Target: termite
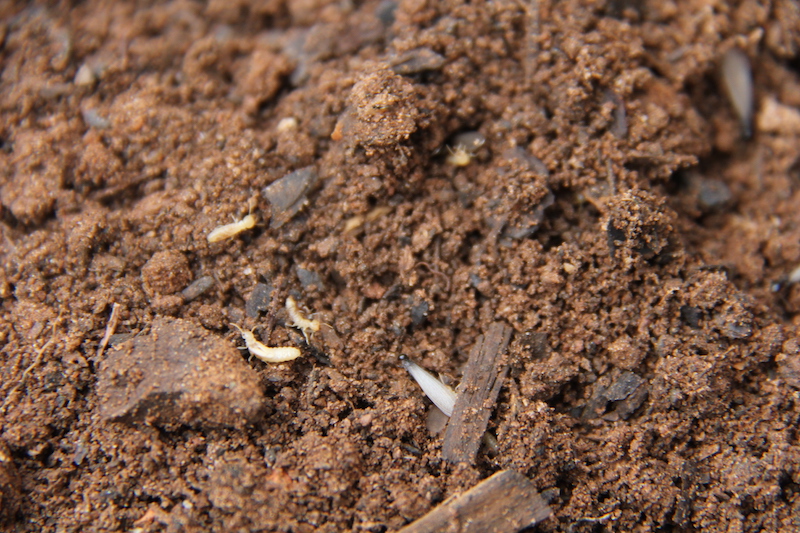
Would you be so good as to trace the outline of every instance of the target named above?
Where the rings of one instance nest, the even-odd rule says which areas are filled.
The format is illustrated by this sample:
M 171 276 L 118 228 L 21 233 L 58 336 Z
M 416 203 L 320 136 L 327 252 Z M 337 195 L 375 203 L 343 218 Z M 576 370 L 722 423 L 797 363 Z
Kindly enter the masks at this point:
M 214 243 L 231 238 L 244 231 L 251 229 L 256 225 L 257 221 L 256 217 L 252 214 L 247 214 L 242 220 L 225 225 L 217 227 L 208 235 L 207 239 L 209 243 Z
M 479 148 L 483 146 L 486 140 L 484 136 L 478 132 L 474 131 L 470 131 L 459 134 L 453 139 L 454 143 L 454 148 L 448 146 L 449 154 L 445 160 L 449 165 L 460 167 L 468 165 Z
M 301 356 L 302 352 L 297 347 L 268 347 L 256 339 L 252 331 L 242 329 L 236 324 L 231 323 L 231 326 L 235 327 L 241 334 L 250 353 L 264 362 L 269 363 L 279 363 L 293 360 Z
M 285 307 L 292 322 L 292 326 L 300 330 L 304 335 L 307 345 L 309 342 L 309 330 L 312 335 L 320 330 L 320 321 L 313 319 L 308 319 L 304 317 L 297 307 L 297 305 L 293 297 L 289 296 L 286 301 Z

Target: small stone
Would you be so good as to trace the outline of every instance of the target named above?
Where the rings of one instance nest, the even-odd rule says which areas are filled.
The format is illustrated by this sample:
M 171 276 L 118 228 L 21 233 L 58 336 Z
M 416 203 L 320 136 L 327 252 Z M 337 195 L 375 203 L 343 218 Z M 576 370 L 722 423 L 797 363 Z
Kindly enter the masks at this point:
M 167 430 L 174 430 L 183 425 L 210 428 L 225 426 L 242 427 L 257 420 L 263 408 L 263 395 L 256 375 L 231 343 L 186 320 L 162 318 L 153 323 L 150 335 L 136 337 L 114 347 L 100 365 L 98 383 L 101 417 L 109 421 L 119 421 L 135 425 L 157 426 Z
M 215 281 L 212 276 L 204 276 L 189 284 L 182 292 L 183 299 L 187 302 L 194 300 L 209 290 L 214 285 Z
M 307 200 L 306 195 L 314 188 L 318 181 L 318 175 L 314 167 L 309 166 L 290 173 L 270 184 L 262 190 L 262 194 L 269 202 L 272 208 L 272 219 L 269 227 L 275 229 L 280 228 L 294 216 L 305 204 Z
M 297 268 L 297 275 L 300 282 L 304 289 L 309 290 L 315 288 L 319 290 L 324 290 L 325 286 L 319 274 L 313 271 L 298 267 Z
M 182 253 L 168 250 L 155 253 L 142 269 L 142 275 L 143 287 L 148 296 L 173 294 L 183 289 L 191 281 L 192 275 L 188 261 Z
M 390 66 L 395 73 L 402 75 L 408 75 L 415 74 L 427 71 L 439 70 L 446 62 L 445 58 L 441 55 L 428 48 L 423 47 L 411 50 L 400 55 L 390 61 Z
M 625 399 L 631 395 L 644 381 L 642 378 L 632 372 L 626 371 L 621 374 L 605 391 L 605 397 L 610 401 L 620 401 Z
M 245 315 L 251 318 L 258 318 L 260 314 L 268 309 L 273 290 L 272 286 L 262 283 L 257 283 L 245 303 Z

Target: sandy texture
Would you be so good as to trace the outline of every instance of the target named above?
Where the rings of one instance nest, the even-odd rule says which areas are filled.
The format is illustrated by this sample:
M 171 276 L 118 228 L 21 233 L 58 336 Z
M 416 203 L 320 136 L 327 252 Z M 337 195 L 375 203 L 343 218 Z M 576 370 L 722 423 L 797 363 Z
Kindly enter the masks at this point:
M 800 263 L 800 9 L 795 1 L 455 1 L 171 1 L 152 5 L 92 0 L 77 5 L 0 3 L 0 373 L 0 523 L 8 531 L 281 531 L 286 532 L 395 531 L 500 469 L 516 469 L 547 497 L 555 515 L 535 527 L 540 531 L 790 531 L 800 528 L 800 402 L 800 286 L 787 278 Z M 509 368 L 488 428 L 498 439 L 496 454 L 479 453 L 476 464 L 451 465 L 442 460 L 442 438 L 425 428 L 429 403 L 398 362 L 401 353 L 455 385 L 476 339 L 498 320 L 513 330 L 507 356 Z M 198 393 L 199 403 L 149 398 L 149 416 L 104 417 L 103 373 L 123 353 L 151 359 L 143 368 L 157 369 L 159 341 L 179 366 L 205 356 L 193 384 L 144 375 L 179 395 Z M 734 46 L 751 60 L 756 101 L 753 138 L 747 138 L 719 80 L 720 59 Z M 271 346 L 300 346 L 305 357 L 275 366 L 249 359 L 233 322 Z M 283 309 L 288 295 L 322 327 L 307 343 Z M 209 244 L 209 232 L 253 213 L 259 223 L 232 238 Z M 458 157 L 463 167 L 447 163 L 456 135 L 476 131 L 484 138 Z M 219 394 L 214 364 L 243 379 Z M 207 417 L 174 410 L 189 404 L 211 406 Z M 119 391 L 123 405 L 138 405 L 133 386 Z M 107 333 L 113 304 L 120 320 Z

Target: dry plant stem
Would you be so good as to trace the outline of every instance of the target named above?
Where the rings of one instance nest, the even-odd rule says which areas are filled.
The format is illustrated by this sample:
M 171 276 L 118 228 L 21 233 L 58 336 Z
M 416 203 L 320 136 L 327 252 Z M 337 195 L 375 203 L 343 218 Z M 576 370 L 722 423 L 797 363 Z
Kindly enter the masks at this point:
M 112 307 L 112 311 L 103 337 L 98 348 L 96 356 L 98 360 L 102 355 L 109 342 L 110 338 L 114 333 L 118 324 L 120 311 L 119 311 L 121 306 L 117 303 L 114 303 Z

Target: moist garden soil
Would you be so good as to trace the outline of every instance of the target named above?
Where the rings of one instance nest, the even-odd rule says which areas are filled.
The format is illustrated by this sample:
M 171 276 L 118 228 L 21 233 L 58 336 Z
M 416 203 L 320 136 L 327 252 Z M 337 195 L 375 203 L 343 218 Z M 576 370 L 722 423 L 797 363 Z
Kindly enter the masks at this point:
M 800 7 L 793 1 L 425 1 L 223 0 L 154 2 L 0 3 L 0 369 L 0 528 L 6 531 L 395 531 L 502 468 L 519 471 L 537 486 L 555 512 L 536 531 L 788 531 L 800 529 L 800 339 L 800 289 L 788 276 L 800 263 Z M 495 321 L 514 330 L 506 357 L 510 367 L 488 428 L 499 443 L 468 465 L 442 461 L 442 434 L 433 431 L 430 402 L 397 361 L 401 353 L 455 385 L 471 348 Z M 720 59 L 736 48 L 752 63 L 756 109 L 750 138 L 720 84 Z M 301 347 L 302 358 L 274 365 L 250 356 L 233 324 L 252 330 L 265 345 Z M 219 242 L 208 242 L 211 230 L 252 215 L 256 225 Z M 320 330 L 301 332 L 284 308 L 289 295 Z

